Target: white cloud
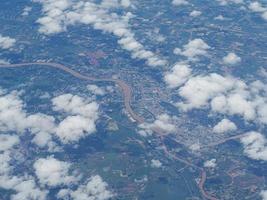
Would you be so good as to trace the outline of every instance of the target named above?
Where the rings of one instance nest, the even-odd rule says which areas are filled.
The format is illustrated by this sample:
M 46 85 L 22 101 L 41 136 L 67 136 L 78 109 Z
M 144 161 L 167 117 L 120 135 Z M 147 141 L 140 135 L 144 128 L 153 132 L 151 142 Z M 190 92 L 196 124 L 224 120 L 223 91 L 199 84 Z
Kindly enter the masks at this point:
M 67 94 L 56 97 L 52 100 L 54 111 L 65 112 L 68 116 L 57 125 L 54 117 L 40 113 L 32 114 L 28 114 L 24 109 L 25 106 L 23 102 L 20 98 L 18 92 L 14 91 L 8 94 L 3 93 L 0 97 L 0 132 L 13 131 L 23 135 L 28 130 L 33 136 L 32 142 L 42 148 L 46 147 L 50 150 L 55 152 L 58 148 L 53 138 L 56 134 L 63 143 L 74 142 L 96 131 L 96 126 L 95 124 L 99 114 L 98 109 L 99 105 L 95 102 L 90 102 L 83 98 L 76 95 Z
M 19 137 L 15 135 L 1 134 L 0 135 L 0 151 L 5 151 L 9 149 L 19 143 Z
M 230 3 L 241 4 L 243 3 L 243 0 L 216 0 L 218 1 L 220 5 L 226 5 Z
M 245 136 L 241 138 L 241 142 L 243 145 L 244 149 L 244 153 L 250 158 L 257 160 L 262 160 L 267 161 L 267 141 L 265 137 L 260 133 L 256 132 L 249 132 Z
M 248 7 L 249 7 L 250 10 L 254 12 L 258 12 L 261 13 L 267 11 L 267 8 L 263 7 L 261 3 L 259 2 L 251 2 Z
M 32 10 L 32 8 L 27 6 L 23 9 L 22 17 L 23 16 L 28 16 L 30 11 Z
M 191 61 L 196 61 L 198 60 L 200 56 L 206 56 L 208 55 L 208 51 L 210 48 L 211 47 L 207 44 L 201 39 L 197 38 L 198 39 L 190 40 L 187 44 L 183 46 L 183 50 L 179 49 L 180 48 L 175 48 L 174 50 L 174 54 L 179 55 L 185 56 L 186 57 Z
M 172 0 L 172 4 L 176 6 L 185 5 L 189 4 L 187 0 Z
M 95 175 L 91 177 L 86 184 L 82 185 L 81 185 L 77 188 L 78 189 L 73 191 L 68 189 L 64 189 L 59 192 L 57 196 L 60 199 L 68 199 L 70 198 L 74 200 L 106 200 L 110 199 L 115 195 L 110 191 L 108 189 L 108 185 L 99 175 Z
M 52 99 L 53 105 L 54 105 L 53 109 L 56 111 L 64 111 L 68 114 L 72 115 L 65 118 L 57 127 L 56 134 L 60 139 L 64 143 L 68 143 L 77 141 L 82 138 L 86 136 L 95 132 L 96 130 L 96 126 L 95 124 L 99 114 L 98 111 L 99 105 L 95 102 L 89 102 L 81 97 L 76 95 L 68 94 L 64 94 L 59 96 Z
M 147 136 L 152 135 L 153 132 L 155 131 L 159 131 L 165 133 L 170 133 L 175 131 L 176 129 L 175 125 L 173 123 L 173 117 L 170 116 L 166 114 L 162 114 L 158 116 L 157 116 L 156 120 L 152 123 L 144 123 L 138 126 L 142 129 L 139 132 L 139 134 L 143 136 Z
M 200 75 L 192 77 L 178 90 L 179 94 L 183 99 L 183 101 L 176 103 L 177 107 L 185 111 L 193 109 L 210 108 L 214 112 L 231 115 L 238 115 L 242 117 L 246 120 L 256 120 L 253 122 L 267 124 L 267 110 L 266 112 L 267 104 L 266 85 L 259 81 L 255 81 L 249 84 L 242 81 L 233 77 L 224 77 L 216 73 L 212 73 L 204 76 Z
M 45 158 L 41 158 L 35 161 L 34 165 L 35 173 L 39 180 L 39 181 L 42 185 L 46 185 L 54 187 L 56 186 L 63 185 L 67 185 L 71 183 L 75 183 L 78 179 L 74 176 L 70 175 L 70 163 L 66 162 L 60 161 L 52 157 L 49 157 Z
M 235 124 L 229 120 L 228 119 L 224 119 L 222 120 L 217 124 L 213 127 L 213 132 L 218 133 L 222 133 L 236 130 L 237 128 Z
M 266 21 L 267 21 L 267 8 L 262 6 L 263 5 L 259 2 L 255 1 L 256 2 L 251 2 L 248 7 L 251 11 L 256 13 L 260 13 L 262 18 Z
M 217 16 L 213 19 L 218 20 L 224 20 L 225 19 L 224 16 L 220 15 Z
M 262 197 L 262 200 L 267 200 L 267 190 L 264 190 L 260 192 L 260 196 Z
M 167 83 L 170 88 L 175 88 L 180 86 L 187 81 L 190 76 L 192 71 L 189 65 L 184 63 L 178 63 L 174 65 L 170 72 L 167 72 L 164 77 L 165 82 Z
M 227 65 L 234 65 L 240 62 L 241 62 L 241 58 L 234 53 L 230 52 L 232 53 L 228 53 L 224 58 L 223 56 L 223 63 Z
M 2 36 L 0 33 L 0 48 L 4 49 L 8 49 L 14 46 L 14 45 L 16 41 L 16 40 L 7 36 Z
M 204 167 L 209 168 L 215 168 L 217 164 L 216 163 L 216 159 L 212 159 L 204 162 Z
M 105 95 L 105 90 L 101 88 L 96 85 L 87 85 L 87 89 L 91 92 L 96 95 L 100 95 L 101 96 Z
M 118 1 L 105 1 L 100 4 L 93 3 L 92 1 L 88 2 L 84 1 L 73 2 L 69 0 L 61 0 L 57 1 L 51 0 L 36 0 L 34 1 L 42 4 L 44 16 L 38 19 L 37 21 L 40 25 L 39 32 L 48 35 L 54 34 L 66 31 L 67 27 L 71 25 L 79 24 L 92 25 L 94 29 L 98 30 L 102 30 L 104 32 L 112 34 L 118 37 L 118 42 L 122 48 L 130 52 L 133 58 L 144 59 L 148 65 L 153 67 L 158 66 L 163 66 L 167 64 L 166 60 L 161 59 L 151 51 L 146 50 L 144 46 L 139 42 L 135 39 L 134 34 L 129 27 L 129 20 L 134 16 L 129 12 L 122 16 L 118 14 L 113 12 L 114 8 L 111 13 L 109 8 L 120 5 L 126 8 L 129 4 L 129 1 L 125 0 L 121 1 L 119 4 Z
M 159 168 L 163 165 L 162 164 L 159 160 L 153 159 L 151 161 L 151 167 L 155 168 Z
M 201 15 L 202 13 L 202 12 L 197 10 L 193 10 L 189 15 L 192 17 L 197 17 Z
M 12 193 L 10 199 L 13 200 L 45 200 L 48 192 L 39 188 L 38 187 L 33 177 L 26 174 L 20 176 L 16 175 L 14 175 L 14 166 L 13 162 L 15 161 L 13 157 L 12 156 L 14 155 L 13 148 L 15 146 L 19 143 L 19 139 L 17 136 L 4 134 L 6 135 L 1 135 L 0 140 L 1 147 L 0 160 L 0 188 L 7 190 L 12 190 Z

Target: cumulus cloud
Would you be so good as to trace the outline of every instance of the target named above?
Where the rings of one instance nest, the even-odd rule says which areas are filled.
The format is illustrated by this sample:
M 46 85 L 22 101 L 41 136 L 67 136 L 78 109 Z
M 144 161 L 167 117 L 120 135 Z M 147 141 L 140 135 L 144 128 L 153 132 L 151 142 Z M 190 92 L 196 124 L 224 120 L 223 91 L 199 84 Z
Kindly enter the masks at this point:
M 256 1 L 255 2 L 251 2 L 248 7 L 251 11 L 257 13 L 261 14 L 261 17 L 265 20 L 267 21 L 267 8 L 262 6 L 262 4 L 260 2 Z
M 7 190 L 11 190 L 13 191 L 10 198 L 12 200 L 45 200 L 48 192 L 45 190 L 41 190 L 37 185 L 33 177 L 26 174 L 20 176 L 16 175 L 14 175 L 14 163 L 13 165 L 14 159 L 12 158 L 13 152 L 13 148 L 19 143 L 19 139 L 17 136 L 4 134 L 6 135 L 0 135 L 1 152 L 0 153 L 0 188 Z
M 178 48 L 175 48 L 174 50 L 174 54 L 179 55 L 180 55 L 184 56 L 188 58 L 188 60 L 192 61 L 196 61 L 198 60 L 200 56 L 206 56 L 208 55 L 208 51 L 210 48 L 211 47 L 207 44 L 201 39 L 197 38 L 198 39 L 191 40 L 185 45 L 183 46 L 183 50 Z
M 151 161 L 151 167 L 155 168 L 159 168 L 163 165 L 162 164 L 159 160 L 153 159 Z
M 77 177 L 70 175 L 70 163 L 58 160 L 53 157 L 48 157 L 46 158 L 41 158 L 35 161 L 34 165 L 35 173 L 38 178 L 40 183 L 43 185 L 47 185 L 53 187 L 61 185 L 67 185 L 71 183 L 73 183 L 77 181 Z
M 19 137 L 15 135 L 4 134 L 0 134 L 0 151 L 5 151 L 9 149 L 19 143 Z
M 230 52 L 232 53 L 228 53 L 224 58 L 223 56 L 223 63 L 227 65 L 234 65 L 240 62 L 241 62 L 241 58 L 234 53 Z
M 210 159 L 212 160 L 208 160 L 204 162 L 204 167 L 209 168 L 215 168 L 217 164 L 216 163 L 216 159 Z
M 101 88 L 96 85 L 87 85 L 87 89 L 91 92 L 96 95 L 100 95 L 101 96 L 105 95 L 105 90 Z
M 189 4 L 187 0 L 173 0 L 172 3 L 172 4 L 176 6 L 185 5 Z
M 223 133 L 227 132 L 234 131 L 237 129 L 236 125 L 234 123 L 227 119 L 224 119 L 222 120 L 217 124 L 213 127 L 213 132 L 218 133 Z
M 68 199 L 70 198 L 74 200 L 89 200 L 87 199 L 94 200 L 106 200 L 110 199 L 115 195 L 109 190 L 108 189 L 108 185 L 99 175 L 95 175 L 91 177 L 86 184 L 83 184 L 81 185 L 75 190 L 64 189 L 60 191 L 57 195 L 58 198 L 61 199 Z
M 84 137 L 95 132 L 96 131 L 96 127 L 95 123 L 98 118 L 98 109 L 99 105 L 95 101 L 90 102 L 83 98 L 76 95 L 67 94 L 61 95 L 52 99 L 53 109 L 61 113 L 64 112 L 67 116 L 57 125 L 55 117 L 40 113 L 32 114 L 28 114 L 25 110 L 25 106 L 17 91 L 13 91 L 8 94 L 0 94 L 0 132 L 13 131 L 17 133 L 22 134 L 28 131 L 32 134 L 33 137 L 32 142 L 42 148 L 47 147 L 52 151 L 58 149 L 53 137 L 56 135 L 61 141 L 63 143 L 75 142 Z
M 157 116 L 156 120 L 152 123 L 144 123 L 140 125 L 139 126 L 140 129 L 139 134 L 143 136 L 147 136 L 152 135 L 153 132 L 155 131 L 159 131 L 165 133 L 171 133 L 175 131 L 176 129 L 176 128 L 173 122 L 174 118 L 166 114 L 162 114 L 158 116 Z
M 197 10 L 193 10 L 189 15 L 192 17 L 197 17 L 201 15 L 202 13 L 202 12 Z
M 120 15 L 112 11 L 110 11 L 110 7 L 114 7 L 114 5 L 120 5 L 127 8 L 129 4 L 129 0 L 124 0 L 119 3 L 119 1 L 102 1 L 102 3 L 98 4 L 91 1 L 83 1 L 73 2 L 69 0 L 61 0 L 57 1 L 51 0 L 34 0 L 37 2 L 41 3 L 43 7 L 42 11 L 43 11 L 44 16 L 38 19 L 37 21 L 40 25 L 39 32 L 48 35 L 59 33 L 67 30 L 67 27 L 71 25 L 80 24 L 91 25 L 94 29 L 98 30 L 102 30 L 103 32 L 112 34 L 118 37 L 118 44 L 120 44 L 122 48 L 130 52 L 133 58 L 144 59 L 149 66 L 163 66 L 167 64 L 166 60 L 160 58 L 152 52 L 146 49 L 141 43 L 136 40 L 133 32 L 129 27 L 129 20 L 133 17 L 132 13 L 128 12 L 124 15 Z
M 249 158 L 257 160 L 262 160 L 267 161 L 267 143 L 266 139 L 261 133 L 255 132 L 249 132 L 245 136 L 241 138 L 241 143 L 242 143 L 244 148 L 244 152 Z
M 230 3 L 241 4 L 245 1 L 242 0 L 217 0 L 217 3 L 218 1 L 220 5 L 226 5 Z
M 0 131 L 4 132 L 5 131 L 13 131 L 21 134 L 29 130 L 34 136 L 33 142 L 34 142 L 41 147 L 45 147 L 43 146 L 47 145 L 51 147 L 55 146 L 51 140 L 50 134 L 54 131 L 55 126 L 54 121 L 55 121 L 54 117 L 46 115 L 40 113 L 34 114 L 29 114 L 24 110 L 24 106 L 25 106 L 23 102 L 20 98 L 18 92 L 14 91 L 12 93 L 0 95 Z
M 8 49 L 14 46 L 14 45 L 16 41 L 16 40 L 7 36 L 2 36 L 0 33 L 0 48 L 4 49 Z
M 77 141 L 82 138 L 86 136 L 95 132 L 96 131 L 96 127 L 95 123 L 98 118 L 98 111 L 99 105 L 95 102 L 89 102 L 82 98 L 76 95 L 68 94 L 64 94 L 59 96 L 52 99 L 53 107 L 54 111 L 63 111 L 71 115 L 65 118 L 57 127 L 56 134 L 60 139 L 64 143 L 68 143 Z
M 190 76 L 192 71 L 189 65 L 184 63 L 178 63 L 174 65 L 170 72 L 167 72 L 164 77 L 164 79 L 167 84 L 170 88 L 175 88 L 180 86 L 186 82 Z
M 176 103 L 177 107 L 185 111 L 193 109 L 208 108 L 210 107 L 212 111 L 224 114 L 233 115 L 238 115 L 242 117 L 246 120 L 254 120 L 258 123 L 267 123 L 267 102 L 266 87 L 263 83 L 259 81 L 255 81 L 248 84 L 236 78 L 228 76 L 225 77 L 215 73 L 204 75 L 200 75 L 192 77 L 178 90 L 179 95 L 183 98 L 183 101 Z
M 260 192 L 260 196 L 262 197 L 262 200 L 267 200 L 267 190 L 264 190 Z

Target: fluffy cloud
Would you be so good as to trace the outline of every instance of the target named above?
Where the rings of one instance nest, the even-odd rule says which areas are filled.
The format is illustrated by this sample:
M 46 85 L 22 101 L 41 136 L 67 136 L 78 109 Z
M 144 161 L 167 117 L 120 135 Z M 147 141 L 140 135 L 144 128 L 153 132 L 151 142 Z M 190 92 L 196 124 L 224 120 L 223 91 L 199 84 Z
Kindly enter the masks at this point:
M 237 128 L 235 124 L 229 120 L 228 119 L 224 119 L 222 120 L 217 124 L 213 127 L 213 132 L 218 133 L 222 133 L 236 130 Z
M 196 108 L 206 108 L 210 106 L 212 111 L 224 114 L 233 115 L 238 115 L 242 117 L 246 120 L 255 120 L 255 122 L 267 124 L 267 102 L 266 87 L 263 83 L 259 81 L 255 81 L 249 84 L 247 84 L 240 80 L 232 77 L 225 77 L 215 73 L 204 76 L 200 75 L 192 77 L 178 90 L 179 94 L 184 100 L 184 101 L 176 103 L 177 107 L 185 111 L 190 110 Z
M 189 4 L 187 0 L 173 0 L 172 3 L 172 4 L 176 6 L 185 5 Z
M 262 200 L 267 200 L 267 190 L 264 190 L 260 192 L 260 196 L 262 197 Z
M 249 132 L 242 139 L 241 137 L 241 142 L 243 145 L 244 149 L 244 153 L 250 158 L 257 160 L 262 160 L 267 161 L 267 143 L 266 139 L 261 133 L 255 132 Z
M 19 137 L 15 135 L 1 134 L 0 135 L 0 151 L 5 151 L 9 149 L 19 143 Z
M 165 74 L 164 79 L 166 83 L 167 83 L 170 88 L 175 88 L 180 86 L 187 81 L 191 74 L 191 70 L 192 71 L 189 65 L 184 63 L 178 63 L 174 65 L 171 71 Z
M 216 159 L 212 159 L 204 162 L 204 167 L 209 168 L 215 168 L 217 164 L 216 163 Z
M 218 1 L 220 5 L 227 5 L 229 3 L 242 4 L 243 2 L 243 0 L 216 0 Z
M 38 187 L 33 177 L 30 176 L 26 174 L 20 176 L 14 175 L 14 169 L 13 165 L 14 159 L 12 158 L 13 152 L 13 147 L 18 144 L 19 140 L 18 136 L 4 134 L 6 135 L 0 135 L 0 144 L 1 148 L 0 159 L 0 188 L 2 188 L 6 190 L 11 190 L 13 191 L 10 198 L 12 200 L 45 200 L 48 192 L 39 188 Z
M 159 160 L 152 159 L 151 162 L 151 167 L 155 168 L 159 168 L 163 165 L 162 164 Z
M 173 123 L 173 117 L 170 116 L 166 114 L 162 114 L 158 116 L 157 116 L 156 120 L 152 123 L 146 123 L 139 125 L 139 129 L 140 127 L 141 129 L 139 132 L 140 135 L 144 136 L 148 136 L 152 134 L 153 132 L 157 131 L 165 133 L 170 133 L 175 131 L 176 129 L 175 125 Z
M 41 158 L 35 161 L 34 165 L 35 173 L 38 178 L 40 183 L 43 185 L 53 186 L 66 185 L 77 181 L 77 178 L 71 175 L 69 175 L 70 168 L 70 164 L 66 162 L 60 161 L 52 157 L 48 157 L 46 158 Z
M 47 35 L 54 34 L 66 31 L 67 27 L 71 25 L 79 24 L 91 25 L 94 29 L 98 30 L 102 30 L 103 32 L 110 33 L 118 37 L 118 42 L 122 48 L 130 52 L 131 52 L 133 58 L 144 59 L 149 66 L 162 66 L 166 65 L 166 61 L 160 58 L 152 52 L 145 49 L 143 45 L 135 39 L 134 34 L 129 27 L 129 20 L 134 16 L 129 12 L 122 16 L 114 12 L 110 12 L 109 8 L 120 5 L 127 8 L 130 2 L 128 0 L 124 0 L 119 3 L 119 1 L 103 1 L 99 4 L 97 4 L 92 1 L 85 1 L 73 2 L 69 0 L 60 0 L 56 1 L 52 0 L 36 0 L 34 1 L 42 4 L 44 16 L 38 19 L 37 22 L 41 25 L 39 31 L 39 32 Z
M 193 10 L 189 15 L 192 17 L 197 17 L 201 15 L 203 13 L 201 11 Z
M 54 144 L 51 140 L 50 134 L 55 130 L 54 117 L 46 115 L 40 113 L 28 115 L 24 109 L 24 102 L 20 99 L 19 94 L 15 91 L 12 92 L 4 95 L 0 95 L 0 131 L 13 131 L 21 134 L 28 130 L 34 135 L 33 142 L 41 147 L 48 146 L 53 148 Z
M 101 96 L 105 95 L 105 90 L 101 88 L 96 85 L 87 85 L 87 89 L 91 92 L 96 95 L 100 95 Z
M 241 62 L 241 58 L 234 53 L 229 53 L 224 57 L 223 58 L 223 63 L 227 65 L 234 65 L 240 62 Z
M 52 100 L 53 104 L 53 109 L 56 111 L 63 111 L 71 115 L 65 118 L 57 127 L 56 134 L 60 139 L 64 143 L 74 142 L 84 137 L 95 132 L 96 131 L 96 127 L 95 123 L 98 118 L 98 111 L 99 105 L 95 102 L 89 102 L 82 98 L 76 95 L 68 94 L 64 94 L 56 97 Z
M 249 8 L 252 12 L 259 13 L 260 13 L 262 18 L 267 21 L 267 8 L 262 6 L 263 5 L 259 2 L 255 1 L 256 2 L 251 2 L 248 7 L 249 7 Z
M 199 39 L 190 40 L 187 44 L 183 46 L 183 50 L 179 49 L 180 48 L 175 48 L 174 51 L 175 54 L 180 55 L 187 57 L 190 61 L 197 61 L 200 56 L 206 56 L 208 55 L 208 51 L 206 50 L 210 49 L 210 46 L 203 41 L 204 40 L 197 38 Z
M 64 189 L 59 192 L 57 196 L 60 199 L 66 199 L 70 198 L 74 200 L 107 200 L 113 197 L 115 195 L 110 191 L 108 189 L 108 184 L 105 182 L 103 180 L 99 175 L 95 175 L 91 177 L 86 184 L 82 185 L 81 185 L 77 188 L 78 189 L 73 191 L 68 189 Z
M 16 90 L 8 94 L 4 94 L 0 95 L 0 132 L 13 131 L 22 134 L 28 131 L 33 135 L 32 142 L 42 148 L 47 147 L 52 151 L 57 149 L 56 143 L 52 140 L 55 135 L 60 139 L 62 143 L 74 142 L 96 131 L 96 127 L 95 123 L 98 118 L 98 109 L 99 105 L 95 102 L 90 102 L 76 95 L 67 94 L 61 95 L 52 99 L 53 109 L 60 112 L 65 112 L 68 116 L 58 124 L 53 116 L 46 115 L 41 113 L 29 114 L 24 110 L 24 104 Z
M 12 38 L 6 36 L 6 37 L 1 35 L 0 33 L 0 48 L 4 49 L 8 49 L 15 45 L 16 40 Z

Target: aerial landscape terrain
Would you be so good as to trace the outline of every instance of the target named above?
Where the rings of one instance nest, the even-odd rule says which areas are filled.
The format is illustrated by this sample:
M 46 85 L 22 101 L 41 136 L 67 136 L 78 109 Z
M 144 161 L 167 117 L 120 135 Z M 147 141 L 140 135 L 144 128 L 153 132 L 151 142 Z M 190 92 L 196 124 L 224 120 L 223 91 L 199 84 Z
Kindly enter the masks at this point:
M 267 200 L 267 0 L 6 0 L 1 0 L 0 6 L 0 200 L 178 200 Z

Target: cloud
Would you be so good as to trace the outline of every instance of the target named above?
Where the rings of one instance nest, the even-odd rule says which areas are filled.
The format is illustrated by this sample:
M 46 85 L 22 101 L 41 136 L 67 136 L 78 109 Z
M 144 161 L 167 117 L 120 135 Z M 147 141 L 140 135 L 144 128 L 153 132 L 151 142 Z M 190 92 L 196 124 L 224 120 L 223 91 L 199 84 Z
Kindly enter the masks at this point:
M 7 190 L 12 190 L 10 198 L 12 200 L 45 200 L 48 192 L 45 190 L 41 190 L 37 185 L 33 177 L 26 174 L 19 176 L 14 174 L 15 169 L 14 168 L 14 161 L 15 161 L 13 149 L 19 142 L 18 136 L 5 134 L 6 135 L 0 135 L 0 144 L 1 148 L 0 157 L 0 188 Z
M 0 48 L 4 49 L 8 49 L 14 46 L 14 45 L 16 41 L 16 40 L 7 36 L 6 37 L 1 35 L 0 33 Z
M 53 107 L 54 111 L 63 111 L 72 116 L 67 117 L 62 121 L 61 121 L 56 130 L 56 134 L 60 139 L 64 143 L 68 143 L 77 141 L 82 138 L 95 132 L 96 130 L 96 126 L 95 124 L 99 114 L 98 111 L 99 105 L 95 102 L 89 102 L 82 98 L 76 95 L 68 94 L 64 94 L 59 96 L 52 99 Z
M 237 128 L 235 124 L 229 120 L 228 119 L 224 119 L 222 120 L 217 124 L 213 127 L 213 132 L 218 133 L 222 133 L 231 131 L 235 131 Z
M 23 9 L 22 17 L 23 16 L 28 16 L 30 11 L 32 10 L 32 8 L 27 6 Z
M 267 190 L 264 190 L 260 192 L 260 197 L 261 195 L 262 200 L 267 200 Z
M 141 43 L 136 40 L 133 32 L 129 27 L 129 20 L 133 17 L 132 13 L 128 12 L 124 15 L 120 15 L 110 10 L 111 7 L 115 7 L 119 6 L 128 7 L 130 2 L 128 0 L 124 0 L 119 3 L 119 1 L 103 1 L 102 3 L 98 4 L 92 2 L 84 1 L 73 2 L 69 0 L 61 0 L 57 1 L 51 0 L 35 0 L 35 2 L 41 3 L 43 7 L 42 11 L 43 11 L 44 16 L 38 19 L 37 21 L 40 25 L 39 32 L 43 34 L 48 35 L 54 34 L 66 31 L 68 26 L 79 24 L 91 25 L 94 29 L 98 30 L 102 30 L 103 32 L 112 34 L 118 37 L 118 44 L 120 44 L 122 48 L 130 52 L 133 58 L 142 59 L 146 61 L 147 65 L 154 67 L 159 66 L 163 66 L 167 64 L 167 61 L 160 58 L 152 52 L 146 49 Z
M 159 168 L 163 165 L 162 164 L 159 160 L 152 159 L 151 162 L 151 167 L 155 168 Z
M 108 189 L 108 185 L 99 175 L 95 175 L 91 177 L 86 184 L 81 185 L 75 190 L 64 189 L 60 191 L 57 195 L 58 198 L 61 199 L 68 199 L 70 198 L 74 200 L 89 200 L 87 199 L 94 200 L 106 200 L 110 199 L 115 195 L 110 191 Z
M 180 86 L 186 82 L 190 76 L 192 71 L 189 65 L 185 63 L 178 63 L 174 65 L 170 72 L 167 72 L 164 77 L 164 79 L 167 84 L 170 88 L 176 88 Z
M 266 21 L 267 21 L 267 8 L 262 6 L 263 5 L 259 2 L 255 1 L 256 2 L 251 2 L 248 7 L 251 11 L 256 13 L 260 13 L 262 18 Z
M 220 5 L 226 5 L 230 3 L 241 4 L 243 3 L 243 0 L 217 0 L 217 3 L 218 1 Z
M 192 17 L 197 17 L 201 15 L 203 13 L 201 11 L 193 10 L 189 15 Z
M 234 65 L 240 62 L 241 62 L 241 58 L 234 53 L 229 53 L 224 57 L 223 58 L 223 63 L 227 65 Z
M 65 144 L 71 142 L 76 142 L 80 139 L 96 131 L 96 121 L 99 116 L 98 110 L 99 106 L 95 101 L 91 102 L 83 98 L 76 95 L 68 94 L 61 95 L 52 99 L 53 109 L 68 116 L 57 124 L 55 117 L 40 113 L 32 114 L 27 113 L 24 108 L 25 106 L 17 91 L 10 92 L 9 94 L 5 94 L 2 90 L 2 95 L 0 94 L 0 132 L 13 131 L 22 135 L 23 134 L 29 131 L 33 137 L 32 142 L 42 148 L 47 147 L 50 151 L 54 151 L 58 149 L 58 147 L 53 139 L 55 135 Z
M 266 112 L 267 104 L 266 85 L 259 81 L 255 81 L 248 84 L 236 78 L 228 76 L 225 77 L 215 73 L 204 75 L 199 75 L 191 77 L 184 85 L 179 88 L 178 93 L 184 99 L 180 102 L 176 102 L 176 106 L 182 110 L 186 111 L 194 109 L 209 108 L 214 112 L 231 115 L 238 115 L 242 117 L 246 120 L 252 121 L 253 120 L 258 123 L 267 124 L 267 110 Z
M 96 95 L 100 95 L 101 96 L 105 95 L 105 93 L 104 89 L 101 88 L 96 85 L 87 85 L 87 89 L 91 92 Z
M 9 149 L 19 143 L 19 137 L 15 135 L 1 134 L 0 135 L 0 151 L 5 151 Z
M 241 138 L 241 143 L 242 143 L 244 148 L 244 152 L 248 157 L 252 159 L 259 160 L 267 161 L 267 143 L 266 139 L 261 133 L 255 132 L 250 132 L 246 134 L 246 136 Z
M 215 168 L 217 166 L 216 161 L 216 159 L 212 159 L 204 162 L 204 167 L 209 168 Z
M 185 5 L 189 4 L 187 0 L 173 0 L 172 3 L 172 4 L 176 6 Z
M 206 51 L 210 49 L 210 46 L 207 44 L 201 39 L 197 38 L 198 39 L 190 40 L 187 44 L 183 46 L 183 50 L 179 49 L 180 48 L 175 48 L 174 50 L 174 54 L 179 55 L 180 55 L 184 56 L 188 58 L 188 60 L 192 61 L 196 61 L 198 60 L 200 56 L 206 56 L 208 55 L 208 51 Z
M 156 119 L 153 123 L 144 123 L 140 125 L 139 126 L 140 130 L 141 129 L 138 133 L 143 136 L 147 136 L 152 135 L 153 132 L 156 131 L 160 131 L 164 133 L 171 133 L 175 131 L 176 129 L 176 128 L 173 122 L 174 118 L 166 114 L 160 114 L 162 115 L 158 115 Z
M 42 185 L 47 185 L 53 187 L 61 185 L 67 185 L 71 183 L 75 183 L 78 179 L 74 176 L 70 175 L 70 167 L 71 165 L 67 162 L 60 161 L 52 157 L 49 157 L 45 158 L 41 158 L 35 161 L 34 165 L 33 165 L 35 172 L 36 176 L 38 177 L 39 181 Z

